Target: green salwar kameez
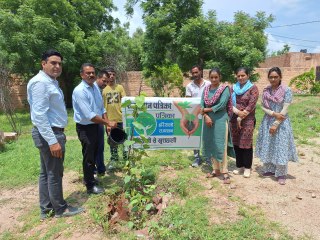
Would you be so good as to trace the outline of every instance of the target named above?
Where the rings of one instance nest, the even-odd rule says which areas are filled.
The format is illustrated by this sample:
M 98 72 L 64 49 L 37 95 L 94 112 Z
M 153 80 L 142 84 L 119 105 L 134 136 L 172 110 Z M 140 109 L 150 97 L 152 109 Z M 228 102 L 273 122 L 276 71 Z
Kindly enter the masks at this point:
M 220 96 L 220 98 L 211 107 L 213 111 L 211 112 L 207 112 L 207 114 L 211 119 L 213 123 L 213 127 L 208 127 L 204 122 L 203 133 L 203 154 L 206 158 L 215 160 L 221 163 L 225 159 L 227 155 L 231 157 L 235 158 L 235 154 L 232 141 L 231 134 L 229 127 L 229 117 L 227 111 L 227 107 L 228 101 L 230 97 L 230 92 L 228 87 L 226 87 Z M 218 88 L 209 90 L 208 98 L 212 98 Z M 208 108 L 211 106 L 206 106 L 204 99 L 204 93 L 201 100 L 201 108 Z

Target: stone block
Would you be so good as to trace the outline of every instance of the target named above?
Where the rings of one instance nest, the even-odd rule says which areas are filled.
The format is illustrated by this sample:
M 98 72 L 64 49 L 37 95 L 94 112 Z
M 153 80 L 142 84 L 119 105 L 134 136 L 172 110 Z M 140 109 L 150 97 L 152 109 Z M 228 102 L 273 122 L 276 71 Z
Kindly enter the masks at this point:
M 5 132 L 3 133 L 4 137 L 4 142 L 14 141 L 17 140 L 18 134 L 14 132 Z

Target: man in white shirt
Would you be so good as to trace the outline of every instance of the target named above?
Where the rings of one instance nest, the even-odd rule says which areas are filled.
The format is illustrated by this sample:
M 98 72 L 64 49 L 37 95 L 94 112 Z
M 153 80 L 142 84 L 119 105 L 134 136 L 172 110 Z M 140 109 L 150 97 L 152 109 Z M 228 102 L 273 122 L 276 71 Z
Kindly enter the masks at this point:
M 31 120 L 34 126 L 32 130 L 32 136 L 35 146 L 39 149 L 40 157 L 39 195 L 40 211 L 40 219 L 44 220 L 54 215 L 58 218 L 76 215 L 84 211 L 84 209 L 75 207 L 68 205 L 63 196 L 63 188 L 62 179 L 63 179 L 65 151 L 66 138 L 64 130 L 67 125 L 68 116 L 64 100 L 64 96 L 57 79 L 62 74 L 62 64 L 63 58 L 61 54 L 54 49 L 50 49 L 43 53 L 41 61 L 42 70 L 28 82 L 27 89 L 28 101 L 30 105 L 31 116 Z
M 205 87 L 211 84 L 210 81 L 206 80 L 203 79 L 203 72 L 201 66 L 197 65 L 194 65 L 191 69 L 192 80 L 186 87 L 186 97 L 190 97 L 197 98 L 195 97 L 201 98 Z M 201 163 L 200 150 L 195 148 L 194 152 L 194 156 L 195 158 L 193 164 L 192 162 L 192 167 L 198 167 Z

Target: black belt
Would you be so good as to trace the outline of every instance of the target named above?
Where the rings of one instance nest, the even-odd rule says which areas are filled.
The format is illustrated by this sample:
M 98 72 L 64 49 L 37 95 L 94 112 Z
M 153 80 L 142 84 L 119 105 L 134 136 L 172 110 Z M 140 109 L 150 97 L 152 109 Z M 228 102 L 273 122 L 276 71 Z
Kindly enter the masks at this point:
M 57 131 L 64 132 L 64 128 L 55 127 L 51 127 L 53 131 Z

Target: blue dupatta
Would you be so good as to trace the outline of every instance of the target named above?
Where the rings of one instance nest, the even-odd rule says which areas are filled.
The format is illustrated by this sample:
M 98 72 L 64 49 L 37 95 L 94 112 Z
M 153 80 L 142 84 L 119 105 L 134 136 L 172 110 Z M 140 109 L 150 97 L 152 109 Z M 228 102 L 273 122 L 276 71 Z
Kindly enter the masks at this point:
M 242 95 L 246 92 L 253 87 L 253 85 L 249 79 L 242 88 L 240 88 L 240 84 L 238 81 L 235 85 L 234 83 L 233 87 L 232 100 L 233 106 L 236 106 L 236 95 Z

